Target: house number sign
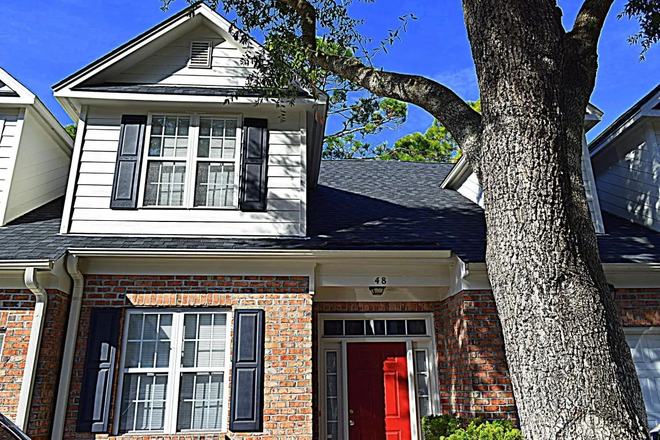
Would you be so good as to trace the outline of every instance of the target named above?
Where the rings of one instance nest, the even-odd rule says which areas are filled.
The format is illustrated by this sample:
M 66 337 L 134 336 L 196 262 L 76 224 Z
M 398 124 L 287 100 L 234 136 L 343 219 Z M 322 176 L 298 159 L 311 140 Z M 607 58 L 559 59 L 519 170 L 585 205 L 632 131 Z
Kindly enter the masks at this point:
M 374 283 L 377 285 L 387 285 L 387 278 L 385 277 L 377 277 L 374 279 Z

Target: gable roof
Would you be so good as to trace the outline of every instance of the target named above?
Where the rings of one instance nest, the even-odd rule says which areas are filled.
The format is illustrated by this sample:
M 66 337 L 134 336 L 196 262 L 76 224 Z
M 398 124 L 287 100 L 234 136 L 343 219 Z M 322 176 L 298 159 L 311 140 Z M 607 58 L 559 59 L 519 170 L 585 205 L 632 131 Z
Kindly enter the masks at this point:
M 36 110 L 37 114 L 41 117 L 42 121 L 52 129 L 68 150 L 72 150 L 73 146 L 73 141 L 60 123 L 50 111 L 37 96 L 0 66 L 0 105 L 30 106 Z
M 605 146 L 611 140 L 619 135 L 633 124 L 644 115 L 644 110 L 659 110 L 660 100 L 660 83 L 655 88 L 648 93 L 625 112 L 608 127 L 594 139 L 589 143 L 589 150 L 592 155 Z
M 441 189 L 438 184 L 448 174 L 451 164 L 357 161 L 327 161 L 322 164 L 318 187 L 309 193 L 308 220 L 308 238 L 282 239 L 190 237 L 146 237 L 70 236 L 58 234 L 62 208 L 61 199 L 44 206 L 14 221 L 0 231 L 0 260 L 57 259 L 69 249 L 218 250 L 436 250 L 452 251 L 466 262 L 483 262 L 485 258 L 486 236 L 483 210 L 453 190 Z M 660 263 L 660 233 L 604 213 L 609 235 L 598 237 L 603 263 Z
M 220 31 L 225 38 L 239 46 L 229 30 L 237 30 L 231 23 L 203 2 L 197 2 L 175 14 L 106 54 L 52 86 L 55 92 L 68 88 L 73 88 L 79 85 L 87 79 L 155 40 L 199 15 L 205 18 Z M 246 35 L 248 39 L 256 45 L 261 46 L 255 40 Z

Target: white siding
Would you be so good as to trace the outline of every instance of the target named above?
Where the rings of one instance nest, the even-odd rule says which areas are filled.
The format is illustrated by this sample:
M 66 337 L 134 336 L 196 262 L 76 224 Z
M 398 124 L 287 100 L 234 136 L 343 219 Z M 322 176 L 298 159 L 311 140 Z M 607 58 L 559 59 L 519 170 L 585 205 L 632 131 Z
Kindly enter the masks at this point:
M 584 184 L 586 197 L 595 231 L 600 234 L 604 233 L 604 226 L 600 209 L 600 205 L 598 197 L 593 197 L 596 193 L 596 186 L 587 144 L 586 137 L 583 135 L 582 148 L 582 157 L 581 162 L 582 176 Z
M 231 87 L 244 86 L 249 70 L 246 66 L 241 65 L 242 52 L 229 42 L 224 40 L 221 36 L 206 26 L 200 25 L 199 27 L 135 64 L 114 77 L 108 78 L 107 82 L 120 83 L 201 86 L 222 86 Z M 198 40 L 211 41 L 212 49 L 212 57 L 211 68 L 188 68 L 191 41 Z
M 461 194 L 465 197 L 477 204 L 483 208 L 484 207 L 483 198 L 483 192 L 475 173 L 471 173 L 470 175 L 457 190 Z
M 15 162 L 17 149 L 22 123 L 22 118 L 19 123 L 19 117 L 21 110 L 18 108 L 0 108 L 0 223 L 2 223 L 2 218 L 6 209 L 9 186 Z
M 65 151 L 65 147 L 56 141 L 51 129 L 44 128 L 43 122 L 34 109 L 26 109 L 23 130 L 18 149 L 18 153 L 12 178 L 10 191 L 5 214 L 5 223 L 19 217 L 44 204 L 64 195 L 69 168 L 70 156 L 70 151 Z
M 226 210 L 171 208 L 147 208 L 135 210 L 113 210 L 109 208 L 120 130 L 122 110 L 115 108 L 89 108 L 82 149 L 69 232 L 76 234 L 174 235 L 257 236 L 301 235 L 301 223 L 304 175 L 302 165 L 303 139 L 301 135 L 304 126 L 305 114 L 301 112 L 288 111 L 285 121 L 280 120 L 280 113 L 276 110 L 267 111 L 249 106 L 244 111 L 243 117 L 268 118 L 270 136 L 268 177 L 268 207 L 266 212 L 241 212 L 237 210 Z M 135 114 L 135 110 L 127 110 L 122 113 Z
M 648 123 L 646 129 L 646 141 L 633 147 L 616 162 L 596 177 L 596 184 L 602 209 L 660 232 L 660 152 L 658 148 L 658 141 L 660 134 L 660 130 L 654 129 L 652 124 Z
M 593 196 L 595 188 L 595 183 L 592 170 L 585 139 L 583 143 L 582 168 L 582 175 L 584 183 L 586 196 L 594 226 L 597 233 L 604 233 L 603 224 L 600 212 L 599 200 Z M 484 207 L 483 192 L 476 174 L 472 172 L 466 180 L 461 185 L 457 190 L 462 195 L 483 208 Z

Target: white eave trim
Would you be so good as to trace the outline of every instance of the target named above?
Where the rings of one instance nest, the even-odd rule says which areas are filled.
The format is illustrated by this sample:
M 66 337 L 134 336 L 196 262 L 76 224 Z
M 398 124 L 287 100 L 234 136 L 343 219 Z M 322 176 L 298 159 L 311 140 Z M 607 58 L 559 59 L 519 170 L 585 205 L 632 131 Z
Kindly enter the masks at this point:
M 461 156 L 452 168 L 441 184 L 440 187 L 444 189 L 457 189 L 471 171 L 471 168 L 465 156 Z
M 37 259 L 39 260 L 0 260 L 0 270 L 10 270 L 14 271 L 19 270 L 24 270 L 28 268 L 43 269 L 47 269 L 49 270 L 53 268 L 53 261 L 51 260 Z
M 279 101 L 267 98 L 251 97 L 240 97 L 209 95 L 171 94 L 134 93 L 112 92 L 77 91 L 68 89 L 63 91 L 55 93 L 55 96 L 62 105 L 66 106 L 62 99 L 68 98 L 82 100 L 88 99 L 93 100 L 128 101 L 156 102 L 160 104 L 177 103 L 207 103 L 224 104 L 226 100 L 230 100 L 229 104 L 258 104 L 264 102 L 276 104 Z M 295 104 L 325 105 L 326 101 L 312 98 L 296 98 Z
M 388 251 L 360 250 L 200 250 L 152 249 L 127 249 L 123 248 L 107 249 L 71 248 L 68 253 L 80 257 L 141 257 L 164 258 L 208 258 L 231 259 L 274 259 L 278 260 L 287 259 L 312 259 L 318 262 L 325 260 L 344 260 L 348 258 L 402 261 L 406 259 L 445 260 L 449 261 L 452 257 L 452 252 L 448 250 L 428 251 L 408 251 L 392 250 Z

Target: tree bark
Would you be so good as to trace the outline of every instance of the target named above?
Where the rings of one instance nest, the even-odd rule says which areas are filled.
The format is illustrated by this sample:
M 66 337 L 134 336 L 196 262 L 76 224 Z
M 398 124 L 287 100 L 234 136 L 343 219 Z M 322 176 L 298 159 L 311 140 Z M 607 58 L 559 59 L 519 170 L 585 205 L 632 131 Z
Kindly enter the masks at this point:
M 300 14 L 302 34 L 300 38 L 312 62 L 358 84 L 375 94 L 413 103 L 427 110 L 449 129 L 478 176 L 484 192 L 487 239 L 486 263 L 502 326 L 509 368 L 523 433 L 527 440 L 649 440 L 644 402 L 632 359 L 599 256 L 596 237 L 590 216 L 581 173 L 582 136 L 585 111 L 594 87 L 597 65 L 597 42 L 613 0 L 585 0 L 571 32 L 564 32 L 557 0 L 462 0 L 467 28 L 481 90 L 482 116 L 478 115 L 447 87 L 424 77 L 372 69 L 357 59 L 317 53 L 316 42 L 316 11 L 311 0 L 276 0 Z
M 564 32 L 556 2 L 544 0 L 510 0 L 504 8 L 498 0 L 464 0 L 465 17 L 479 79 L 483 111 L 480 159 L 471 163 L 483 186 L 487 231 L 487 266 L 503 330 L 508 364 L 525 439 L 649 439 L 642 394 L 614 301 L 602 269 L 581 175 L 581 142 L 584 116 L 596 73 L 595 50 L 593 60 L 575 57 L 576 43 Z

